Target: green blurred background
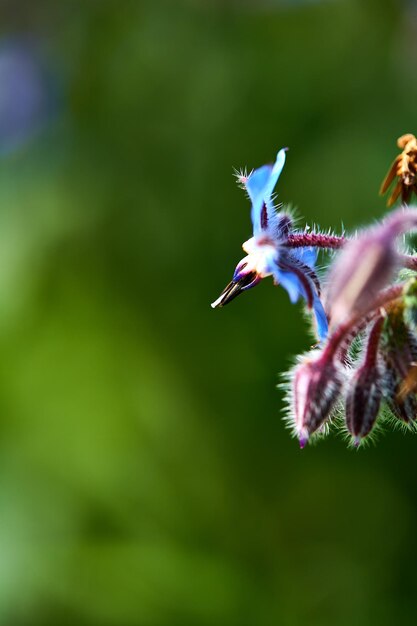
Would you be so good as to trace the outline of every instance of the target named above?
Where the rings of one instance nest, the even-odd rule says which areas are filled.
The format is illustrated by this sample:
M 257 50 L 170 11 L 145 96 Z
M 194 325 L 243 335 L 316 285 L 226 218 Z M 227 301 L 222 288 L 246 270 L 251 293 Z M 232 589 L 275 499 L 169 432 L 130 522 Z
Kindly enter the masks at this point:
M 250 231 L 249 204 L 232 179 L 232 166 L 256 167 L 271 160 L 280 146 L 291 147 L 279 187 L 280 199 L 294 203 L 307 221 L 340 231 L 377 219 L 385 210 L 377 188 L 396 153 L 395 139 L 404 132 L 417 132 L 417 5 L 396 0 L 270 1 L 158 0 L 62 0 L 55 2 L 9 0 L 0 4 L 0 621 L 7 626 L 348 626 L 416 624 L 417 494 L 416 437 L 390 432 L 369 449 L 352 452 L 337 435 L 301 452 L 282 422 L 282 397 L 275 387 L 279 375 L 310 343 L 300 307 L 291 307 L 286 293 L 268 281 L 221 311 L 209 306 L 229 280 Z

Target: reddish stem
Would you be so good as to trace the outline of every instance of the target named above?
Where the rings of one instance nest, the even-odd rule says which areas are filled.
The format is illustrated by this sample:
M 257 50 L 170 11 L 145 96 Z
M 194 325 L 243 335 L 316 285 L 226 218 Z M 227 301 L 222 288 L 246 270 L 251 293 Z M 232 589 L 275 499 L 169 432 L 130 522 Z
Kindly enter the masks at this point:
M 384 318 L 381 316 L 377 318 L 377 319 L 372 328 L 368 338 L 368 342 L 366 352 L 365 361 L 365 365 L 368 369 L 375 367 L 377 358 L 378 348 L 379 343 L 384 322 Z
M 282 245 L 289 248 L 310 247 L 315 247 L 323 249 L 340 249 L 351 239 L 344 236 L 329 235 L 317 233 L 297 233 L 295 234 L 290 234 L 287 239 Z M 400 255 L 401 264 L 405 268 L 415 271 L 417 271 L 417 256 L 407 255 Z
M 379 294 L 379 296 L 364 310 L 359 314 L 353 316 L 338 326 L 330 337 L 323 354 L 323 359 L 329 359 L 333 358 L 341 343 L 350 335 L 354 338 L 355 334 L 355 330 L 362 324 L 364 318 L 365 318 L 390 302 L 401 296 L 404 288 L 404 284 L 399 284 L 388 288 Z
M 317 247 L 325 249 L 341 249 L 348 239 L 343 236 L 338 236 L 315 233 L 297 233 L 295 234 L 290 234 L 284 244 L 287 247 L 293 248 L 304 247 Z

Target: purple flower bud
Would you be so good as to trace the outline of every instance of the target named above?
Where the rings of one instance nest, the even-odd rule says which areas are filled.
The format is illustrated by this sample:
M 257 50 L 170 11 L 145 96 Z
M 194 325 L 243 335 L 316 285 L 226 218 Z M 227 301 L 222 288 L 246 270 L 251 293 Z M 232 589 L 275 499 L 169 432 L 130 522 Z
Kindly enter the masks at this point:
M 409 280 L 405 286 L 404 291 L 404 319 L 405 323 L 415 330 L 417 327 L 417 280 L 414 276 L 413 278 Z
M 396 371 L 392 368 L 386 367 L 381 381 L 382 385 L 382 392 L 389 408 L 394 417 L 407 424 L 415 420 L 417 416 L 417 398 L 414 392 L 404 393 L 401 392 L 402 382 Z
M 409 394 L 403 399 L 399 399 L 399 396 L 393 398 L 388 401 L 388 405 L 392 412 L 395 417 L 408 424 L 416 419 L 417 415 L 417 399 L 415 395 Z
M 366 310 L 376 297 L 380 290 L 387 286 L 396 269 L 400 264 L 400 256 L 395 247 L 395 241 L 398 236 L 417 227 L 417 210 L 399 210 L 392 214 L 384 223 L 377 227 L 366 231 L 356 239 L 347 244 L 339 256 L 330 274 L 326 298 L 327 304 L 326 308 L 332 325 L 336 325 L 349 316 L 354 315 L 360 315 Z
M 402 380 L 406 378 L 411 368 L 417 359 L 417 339 L 413 332 L 406 326 L 403 315 L 403 309 L 402 305 L 398 305 L 390 311 L 385 321 L 383 333 L 381 338 L 380 353 L 388 368 L 392 368 Z
M 384 320 L 381 316 L 375 323 L 369 335 L 363 363 L 354 373 L 350 381 L 346 397 L 346 424 L 349 431 L 356 439 L 358 443 L 362 437 L 364 437 L 370 433 L 374 425 L 378 415 L 381 403 L 382 396 L 381 383 L 381 371 L 377 363 L 377 355 L 378 345 Z
M 383 394 L 394 416 L 407 423 L 416 419 L 417 415 L 417 399 L 415 393 L 415 385 L 410 384 L 410 375 L 412 378 L 417 358 L 417 339 L 405 324 L 402 314 L 402 308 L 398 307 L 390 313 L 386 321 L 380 348 L 380 361 L 384 369 L 382 381 L 383 387 Z
M 328 357 L 328 352 L 319 352 L 315 358 L 308 357 L 296 367 L 294 373 L 292 393 L 293 393 L 293 415 L 295 430 L 300 442 L 300 446 L 304 447 L 310 437 L 324 422 L 329 416 L 342 389 L 344 378 L 344 371 L 341 365 L 337 363 L 332 356 Z
M 346 424 L 349 431 L 355 438 L 359 439 L 364 437 L 370 433 L 374 425 L 378 415 L 380 407 L 382 394 L 379 382 L 380 380 L 380 374 L 377 368 L 370 370 L 366 366 L 362 366 L 355 373 L 350 382 L 349 389 L 346 398 Z

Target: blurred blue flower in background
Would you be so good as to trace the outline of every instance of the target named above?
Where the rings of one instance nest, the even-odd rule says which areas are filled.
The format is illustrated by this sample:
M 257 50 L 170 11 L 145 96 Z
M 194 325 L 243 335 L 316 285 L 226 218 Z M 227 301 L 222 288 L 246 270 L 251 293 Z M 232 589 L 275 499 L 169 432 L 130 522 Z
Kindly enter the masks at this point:
M 54 108 L 54 101 L 52 84 L 47 74 L 46 65 L 33 45 L 24 40 L 5 38 L 0 44 L 0 155 L 8 154 L 23 145 L 41 129 L 50 118 Z

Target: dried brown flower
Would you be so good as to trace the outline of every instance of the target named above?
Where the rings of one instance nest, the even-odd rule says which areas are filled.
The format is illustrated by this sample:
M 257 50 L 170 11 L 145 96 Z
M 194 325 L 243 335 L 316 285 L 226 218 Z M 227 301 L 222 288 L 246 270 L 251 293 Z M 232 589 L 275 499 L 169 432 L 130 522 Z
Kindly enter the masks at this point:
M 387 202 L 388 207 L 392 206 L 401 194 L 402 203 L 408 203 L 413 192 L 417 195 L 417 138 L 412 134 L 404 134 L 397 141 L 397 145 L 402 151 L 394 161 L 383 182 L 380 189 L 380 195 L 384 194 L 388 189 L 396 178 L 398 179 L 396 184 Z

